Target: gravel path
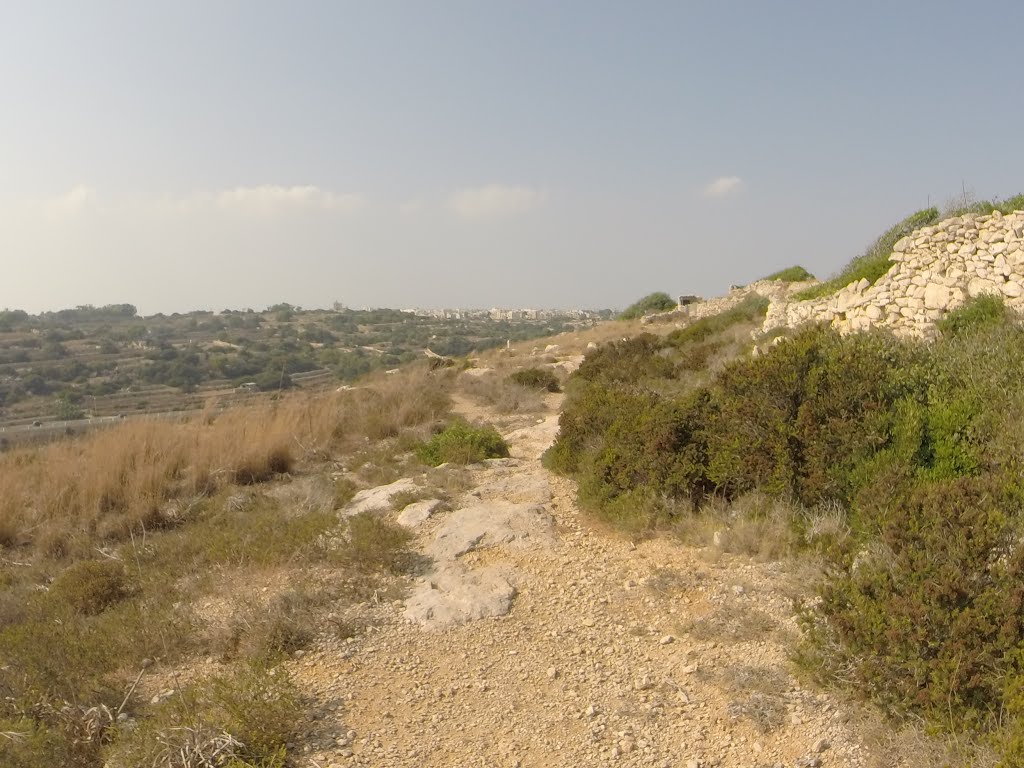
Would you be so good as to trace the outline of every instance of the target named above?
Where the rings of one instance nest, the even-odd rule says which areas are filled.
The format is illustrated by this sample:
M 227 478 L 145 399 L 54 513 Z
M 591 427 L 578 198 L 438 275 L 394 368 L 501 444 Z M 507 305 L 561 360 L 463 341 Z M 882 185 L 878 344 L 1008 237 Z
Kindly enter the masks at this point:
M 874 747 L 856 733 L 855 720 L 834 697 L 802 688 L 792 676 L 788 656 L 797 632 L 790 599 L 777 586 L 785 580 L 784 566 L 753 564 L 743 559 L 709 559 L 664 538 L 635 544 L 577 512 L 573 484 L 542 469 L 539 458 L 557 431 L 557 414 L 507 433 L 514 457 L 472 468 L 473 489 L 454 505 L 455 511 L 435 514 L 416 528 L 421 551 L 437 553 L 439 536 L 460 510 L 493 504 L 526 505 L 548 522 L 498 544 L 485 535 L 453 560 L 466 574 L 501 573 L 513 593 L 508 614 L 456 624 L 411 621 L 406 600 L 366 603 L 360 608 L 373 619 L 366 632 L 348 640 L 325 638 L 301 658 L 289 662 L 291 674 L 314 703 L 315 717 L 297 751 L 299 765 L 318 766 L 661 766 L 879 766 Z M 428 573 L 408 590 L 413 597 L 433 576 Z

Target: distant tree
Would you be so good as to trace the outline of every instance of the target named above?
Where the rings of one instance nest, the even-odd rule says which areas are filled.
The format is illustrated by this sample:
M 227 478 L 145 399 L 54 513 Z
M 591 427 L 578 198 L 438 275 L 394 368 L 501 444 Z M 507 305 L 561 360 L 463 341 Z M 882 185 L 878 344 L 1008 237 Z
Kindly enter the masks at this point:
M 288 389 L 293 386 L 293 382 L 289 374 L 280 369 L 274 370 L 267 369 L 254 377 L 254 381 L 261 391 L 268 392 L 277 391 L 281 389 Z
M 0 332 L 8 332 L 27 325 L 29 320 L 29 316 L 24 310 L 9 310 L 5 309 L 0 312 Z
M 25 390 L 31 394 L 36 395 L 45 395 L 50 393 L 51 389 L 49 384 L 43 377 L 36 373 L 32 373 L 23 380 L 22 385 Z
M 81 408 L 66 397 L 62 396 L 55 399 L 54 410 L 54 414 L 57 419 L 65 421 L 83 419 L 84 413 Z
M 42 347 L 40 354 L 41 358 L 45 360 L 60 359 L 66 357 L 68 353 L 65 347 L 59 341 L 47 341 Z

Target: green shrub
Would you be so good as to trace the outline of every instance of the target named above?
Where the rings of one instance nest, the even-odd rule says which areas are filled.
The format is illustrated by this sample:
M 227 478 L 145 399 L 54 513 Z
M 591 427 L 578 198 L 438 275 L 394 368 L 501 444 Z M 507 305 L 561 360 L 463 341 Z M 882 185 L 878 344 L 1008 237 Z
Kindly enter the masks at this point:
M 522 386 L 554 393 L 562 391 L 557 376 L 550 370 L 537 368 L 533 367 L 520 370 L 511 374 L 508 379 L 514 383 Z
M 83 419 L 85 417 L 85 413 L 79 405 L 70 401 L 67 397 L 61 396 L 56 399 L 54 405 L 54 415 L 57 420 L 68 421 Z
M 791 497 L 808 506 L 831 501 L 846 502 L 855 489 L 858 466 L 891 442 L 893 404 L 922 386 L 912 348 L 882 334 L 865 334 L 843 338 L 828 328 L 812 328 L 797 335 L 759 358 L 740 360 L 724 369 L 712 386 L 717 407 L 707 428 L 709 480 L 727 497 L 755 490 Z
M 1024 751 L 1024 592 L 1024 549 L 1019 542 L 1024 519 L 1024 386 L 1024 330 L 998 300 L 983 299 L 952 315 L 939 340 L 928 343 L 897 339 L 881 331 L 844 337 L 823 326 L 804 329 L 756 358 L 736 359 L 700 387 L 686 389 L 674 374 L 721 340 L 732 319 L 696 323 L 661 340 L 649 336 L 609 345 L 592 354 L 569 382 L 557 440 L 544 456 L 547 467 L 578 479 L 580 500 L 587 507 L 628 527 L 642 527 L 668 514 L 690 529 L 704 530 L 703 517 L 726 501 L 757 496 L 791 511 L 771 523 L 782 553 L 796 546 L 814 546 L 825 565 L 816 603 L 801 614 L 808 631 L 803 657 L 888 706 L 948 729 L 997 729 L 994 738 L 1007 766 L 1021 764 Z M 756 537 L 761 529 L 756 511 L 745 535 Z M 809 508 L 830 510 L 829 515 L 800 512 Z M 740 542 L 743 552 L 758 549 Z
M 78 613 L 85 615 L 95 615 L 130 596 L 133 590 L 122 562 L 112 560 L 80 561 L 69 566 L 60 573 L 50 586 L 49 595 L 52 600 L 65 604 Z
M 870 538 L 859 540 L 859 551 L 849 550 L 837 570 L 821 588 L 819 605 L 803 614 L 814 656 L 885 705 L 919 712 L 954 730 L 995 724 L 1000 716 L 1000 702 L 1007 676 L 1021 674 L 1018 650 L 1024 631 L 1020 607 L 1024 599 L 1024 551 L 1017 542 L 1022 494 L 1013 479 L 996 475 L 984 478 L 963 478 L 901 487 L 896 497 L 873 494 L 855 510 L 861 529 L 874 531 Z
M 654 292 L 642 298 L 628 307 L 617 318 L 621 320 L 628 320 L 637 319 L 647 314 L 674 310 L 677 306 L 677 302 L 665 292 Z
M 418 448 L 417 454 L 422 461 L 431 466 L 438 466 L 443 463 L 470 464 L 492 458 L 509 457 L 508 446 L 497 431 L 492 426 L 474 426 L 462 421 L 455 421 Z
M 899 340 L 881 332 L 844 337 L 825 327 L 807 329 L 758 358 L 742 358 L 726 366 L 696 399 L 668 399 L 640 386 L 656 373 L 668 374 L 670 363 L 659 340 L 642 337 L 603 348 L 574 375 L 570 396 L 561 416 L 559 437 L 545 459 L 552 469 L 569 474 L 594 473 L 603 478 L 597 486 L 615 489 L 605 500 L 645 485 L 659 495 L 688 497 L 709 488 L 728 498 L 756 490 L 792 498 L 808 506 L 829 502 L 848 503 L 882 462 L 897 460 L 907 463 L 922 478 L 942 479 L 978 474 L 987 459 L 980 447 L 998 427 L 986 420 L 982 405 L 999 391 L 994 387 L 974 392 L 968 381 L 992 377 L 974 376 L 987 343 L 978 341 L 961 365 L 945 367 L 935 362 L 950 353 Z M 687 452 L 695 444 L 704 464 L 701 472 L 689 472 L 689 487 L 663 479 L 677 474 L 639 473 L 630 465 L 629 455 L 643 455 L 643 445 L 665 445 L 658 420 L 667 406 L 678 408 L 701 401 L 700 417 L 686 429 L 686 441 L 671 443 L 673 452 Z M 709 332 L 696 324 L 668 338 L 682 352 L 699 353 Z M 1024 371 L 1024 359 L 1015 370 Z
M 601 380 L 610 381 L 638 382 L 650 378 L 673 378 L 673 363 L 660 352 L 668 347 L 666 341 L 647 332 L 621 341 L 614 341 L 603 345 L 587 354 L 582 364 L 573 377 L 578 380 L 589 381 Z
M 1001 296 L 983 295 L 968 301 L 960 307 L 946 314 L 937 324 L 938 329 L 944 336 L 953 338 L 977 331 L 983 328 L 992 326 L 1005 325 L 1011 322 L 1013 315 Z
M 900 239 L 908 235 L 916 229 L 936 223 L 940 217 L 938 209 L 933 207 L 916 212 L 909 216 L 880 236 L 864 254 L 855 258 L 836 276 L 824 282 L 806 289 L 794 295 L 793 299 L 799 301 L 814 299 L 832 294 L 852 283 L 867 279 L 869 284 L 873 284 L 888 271 L 892 264 L 890 260 L 893 247 Z
M 699 392 L 687 401 L 674 401 L 648 391 L 619 388 L 610 393 L 613 398 L 613 417 L 600 436 L 586 435 L 576 451 L 578 463 L 582 462 L 583 478 L 580 488 L 580 501 L 591 509 L 622 511 L 615 505 L 625 499 L 636 503 L 637 497 L 645 497 L 649 512 L 653 500 L 700 500 L 710 488 L 705 475 L 706 449 L 702 425 L 706 421 L 709 402 L 705 392 Z
M 801 266 L 795 265 L 771 274 L 761 279 L 766 280 L 785 282 L 803 282 L 815 279 L 814 275 Z

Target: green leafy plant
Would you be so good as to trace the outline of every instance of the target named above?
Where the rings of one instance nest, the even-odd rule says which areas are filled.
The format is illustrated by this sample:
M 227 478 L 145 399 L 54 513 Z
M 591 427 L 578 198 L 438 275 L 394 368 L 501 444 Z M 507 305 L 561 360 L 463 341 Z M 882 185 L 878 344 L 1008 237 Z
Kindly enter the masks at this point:
M 551 370 L 532 367 L 517 371 L 509 375 L 508 379 L 514 383 L 522 386 L 534 389 L 538 389 L 549 392 L 560 392 L 561 388 L 558 379 Z
M 877 532 L 847 552 L 838 571 L 822 587 L 818 607 L 804 611 L 804 622 L 817 659 L 889 707 L 916 710 L 954 730 L 997 724 L 1006 676 L 1021 675 L 1018 647 L 1024 628 L 1019 608 L 1024 598 L 1024 550 L 1015 545 L 1016 523 L 1022 512 L 1020 490 L 1012 480 L 996 475 L 984 478 L 960 478 L 902 488 L 895 497 L 867 496 L 855 511 L 861 528 Z
M 954 338 L 991 326 L 1005 325 L 1012 321 L 1014 317 L 1001 296 L 983 295 L 971 299 L 963 305 L 948 313 L 938 321 L 937 326 L 940 332 L 945 336 Z
M 418 448 L 416 453 L 423 462 L 431 466 L 437 466 L 444 463 L 469 464 L 492 458 L 500 458 L 509 456 L 508 446 L 493 426 L 475 426 L 463 421 L 455 421 Z
M 1024 656 L 1018 650 L 1024 640 L 1024 548 L 1019 545 L 1024 516 L 1024 428 L 1024 330 L 999 300 L 983 298 L 952 314 L 940 338 L 929 343 L 898 339 L 880 331 L 843 337 L 823 326 L 804 329 L 755 358 L 736 358 L 695 388 L 680 387 L 676 376 L 685 356 L 722 341 L 722 327 L 696 323 L 663 339 L 641 338 L 609 345 L 591 356 L 569 382 L 557 440 L 544 457 L 548 467 L 577 479 L 582 504 L 632 530 L 671 517 L 675 525 L 705 536 L 707 527 L 725 519 L 722 547 L 757 554 L 765 531 L 777 539 L 776 554 L 812 547 L 825 566 L 816 601 L 801 614 L 807 632 L 802 657 L 808 668 L 824 670 L 896 712 L 911 712 L 935 726 L 955 731 L 990 732 L 1007 765 L 1019 765 L 1024 751 Z M 745 513 L 731 507 L 751 497 L 761 500 Z

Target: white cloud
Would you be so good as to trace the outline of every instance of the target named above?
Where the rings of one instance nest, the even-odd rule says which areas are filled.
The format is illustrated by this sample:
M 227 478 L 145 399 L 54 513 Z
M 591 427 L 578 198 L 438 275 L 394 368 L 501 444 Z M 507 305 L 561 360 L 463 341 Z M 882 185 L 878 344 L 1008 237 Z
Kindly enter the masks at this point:
M 450 196 L 448 203 L 450 208 L 458 215 L 465 218 L 479 218 L 509 216 L 523 213 L 540 205 L 547 195 L 541 190 L 524 186 L 509 186 L 497 184 L 492 184 L 479 187 L 460 189 Z
M 705 187 L 703 191 L 704 197 L 711 198 L 723 198 L 732 194 L 739 192 L 743 185 L 742 178 L 735 176 L 724 176 L 716 179 Z
M 51 216 L 75 216 L 94 208 L 97 203 L 97 194 L 95 189 L 83 184 L 79 184 L 66 193 L 46 201 L 43 205 L 44 211 Z
M 280 212 L 300 210 L 310 210 L 352 214 L 363 208 L 365 201 L 359 194 L 339 194 L 311 185 L 290 187 L 266 184 L 252 187 L 237 187 L 219 192 L 214 198 L 217 205 L 221 208 L 256 214 L 271 214 Z

